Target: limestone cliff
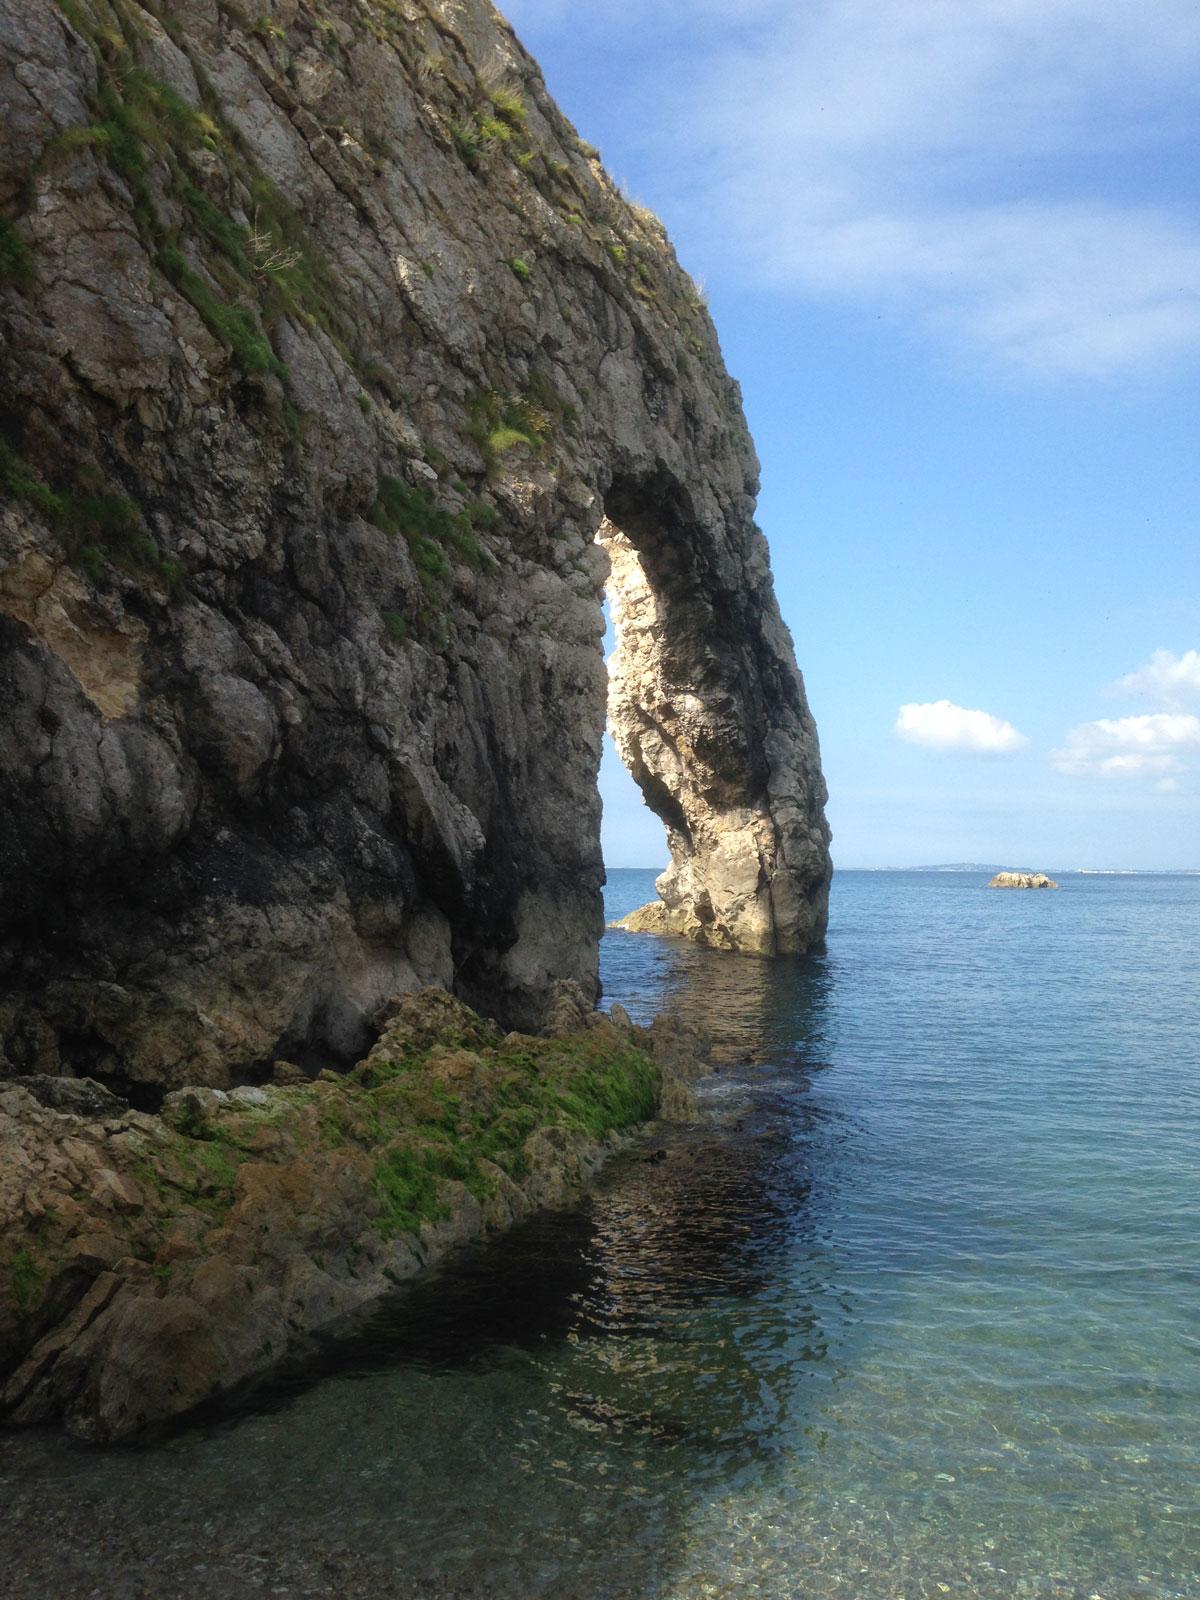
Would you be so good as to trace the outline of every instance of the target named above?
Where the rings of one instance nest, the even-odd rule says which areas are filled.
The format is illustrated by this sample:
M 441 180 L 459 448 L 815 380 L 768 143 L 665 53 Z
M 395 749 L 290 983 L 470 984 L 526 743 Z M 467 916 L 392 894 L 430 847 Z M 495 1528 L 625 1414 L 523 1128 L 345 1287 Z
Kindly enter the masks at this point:
M 166 1087 L 252 1076 L 276 1055 L 327 1062 L 361 1054 L 383 998 L 438 982 L 507 1022 L 529 1026 L 558 977 L 595 992 L 602 872 L 596 775 L 607 698 L 600 603 L 612 556 L 620 640 L 611 716 L 636 779 L 669 828 L 675 864 L 663 891 L 681 926 L 737 948 L 795 949 L 821 934 L 829 872 L 817 743 L 753 518 L 757 462 L 705 308 L 653 216 L 625 202 L 549 99 L 537 68 L 484 0 L 168 0 L 0 0 L 0 1071 L 77 1073 Z

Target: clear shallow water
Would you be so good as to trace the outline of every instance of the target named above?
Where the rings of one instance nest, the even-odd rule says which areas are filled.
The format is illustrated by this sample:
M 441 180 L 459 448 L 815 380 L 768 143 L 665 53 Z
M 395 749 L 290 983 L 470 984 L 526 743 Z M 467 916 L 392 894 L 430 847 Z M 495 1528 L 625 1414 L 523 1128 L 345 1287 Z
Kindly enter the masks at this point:
M 700 1127 L 667 1131 L 614 1164 L 600 1193 L 578 1214 L 544 1218 L 465 1261 L 246 1411 L 143 1452 L 91 1452 L 42 1435 L 0 1439 L 0 1524 L 12 1596 L 377 1595 L 442 1592 L 508 1597 L 812 1600 L 1200 1597 L 1200 878 L 1067 878 L 1058 894 L 990 893 L 971 875 L 845 873 L 837 880 L 828 953 L 804 961 L 762 964 L 614 931 L 602 948 L 607 995 L 642 1017 L 670 1003 L 710 1024 L 723 1062 Z M 612 916 L 650 897 L 652 874 L 613 874 Z

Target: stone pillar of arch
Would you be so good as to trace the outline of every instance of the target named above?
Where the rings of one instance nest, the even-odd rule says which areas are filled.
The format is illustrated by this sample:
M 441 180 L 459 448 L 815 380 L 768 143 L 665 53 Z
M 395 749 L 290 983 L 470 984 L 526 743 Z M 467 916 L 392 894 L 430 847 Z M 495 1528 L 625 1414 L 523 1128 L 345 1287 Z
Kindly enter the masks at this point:
M 657 881 L 659 899 L 622 920 L 628 931 L 678 934 L 712 947 L 767 956 L 804 952 L 820 942 L 826 929 L 831 866 L 817 731 L 773 591 L 765 541 L 748 516 L 742 526 L 707 526 L 669 483 L 617 481 L 608 494 L 598 540 L 611 563 L 607 589 L 617 646 L 609 663 L 608 722 L 616 747 L 650 807 L 665 823 L 672 863 Z

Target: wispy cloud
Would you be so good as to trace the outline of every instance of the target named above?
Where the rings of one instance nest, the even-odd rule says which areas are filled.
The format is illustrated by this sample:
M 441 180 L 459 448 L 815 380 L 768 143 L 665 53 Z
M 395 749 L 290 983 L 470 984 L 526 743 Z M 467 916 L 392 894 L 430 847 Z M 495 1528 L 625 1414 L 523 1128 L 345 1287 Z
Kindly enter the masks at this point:
M 895 727 L 896 734 L 907 742 L 938 750 L 953 750 L 993 753 L 1009 753 L 1023 748 L 1028 741 L 1012 724 L 984 711 L 964 708 L 945 699 L 934 703 L 908 703 L 901 706 Z
M 1154 653 L 1145 665 L 1119 679 L 1112 687 L 1112 693 L 1152 699 L 1174 709 L 1200 703 L 1200 651 L 1190 650 L 1180 655 L 1164 648 Z
M 1114 719 L 1102 719 L 1076 726 L 1068 732 L 1064 745 L 1051 753 L 1052 763 L 1059 771 L 1072 776 L 1135 777 L 1167 778 L 1188 770 L 1180 755 L 1200 748 L 1200 717 L 1184 713 L 1158 713 Z
M 777 282 L 881 300 L 1023 367 L 1095 377 L 1200 345 L 1200 234 L 1191 215 L 1122 200 L 1104 173 L 1115 157 L 1177 136 L 1155 105 L 1166 84 L 1183 84 L 1200 59 L 1200 20 L 1193 6 L 1157 4 L 1152 28 L 1121 0 L 975 0 L 965 7 L 934 0 L 828 0 L 822 4 L 780 8 L 773 28 L 760 30 L 757 47 L 714 74 L 715 126 L 724 145 L 723 197 L 765 273 Z
M 1193 207 L 1172 198 L 1168 174 L 1188 169 L 1198 107 L 1200 12 L 1192 0 L 1156 0 L 1151 12 L 1122 0 L 816 0 L 662 0 L 651 11 L 658 34 L 670 29 L 675 98 L 660 89 L 654 100 L 671 108 L 653 136 L 679 149 L 678 209 L 709 219 L 706 249 L 714 264 L 791 291 L 848 298 L 874 311 L 894 311 L 1009 364 L 1039 373 L 1104 377 L 1200 350 L 1200 233 Z M 586 9 L 592 28 L 646 27 L 647 8 L 630 0 L 600 0 Z M 516 15 L 562 16 L 564 26 L 577 26 L 578 9 L 550 0 L 517 0 Z

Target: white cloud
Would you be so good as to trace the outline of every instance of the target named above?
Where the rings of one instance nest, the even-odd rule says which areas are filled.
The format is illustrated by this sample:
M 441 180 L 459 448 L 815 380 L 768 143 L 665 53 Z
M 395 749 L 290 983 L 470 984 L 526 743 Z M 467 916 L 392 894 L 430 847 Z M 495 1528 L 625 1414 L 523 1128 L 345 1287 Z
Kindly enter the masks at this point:
M 981 710 L 966 709 L 947 700 L 931 703 L 908 703 L 901 706 L 895 727 L 896 734 L 908 742 L 939 750 L 962 750 L 992 753 L 1009 753 L 1024 747 L 1027 741 L 1012 724 Z
M 1103 719 L 1079 725 L 1068 732 L 1064 746 L 1051 753 L 1052 764 L 1060 771 L 1073 776 L 1152 777 L 1168 778 L 1187 769 L 1179 754 L 1200 749 L 1200 717 L 1183 713 L 1157 713 L 1116 719 Z
M 1188 704 L 1200 703 L 1200 651 L 1190 650 L 1181 655 L 1161 648 L 1152 655 L 1150 661 L 1134 672 L 1121 677 L 1113 686 L 1114 693 L 1152 698 L 1175 709 Z
M 1200 10 L 1192 0 L 1155 0 L 1151 14 L 1126 0 L 692 0 L 663 0 L 649 9 L 630 0 L 601 0 L 583 9 L 593 30 L 588 48 L 652 23 L 658 42 L 645 61 L 657 77 L 654 161 L 667 141 L 678 151 L 675 217 L 701 231 L 709 268 L 808 294 L 848 297 L 875 313 L 886 309 L 1035 373 L 1102 377 L 1200 350 L 1200 226 L 1185 193 L 1173 198 L 1170 174 L 1188 172 L 1200 80 Z M 557 0 L 516 0 L 516 17 L 580 28 L 579 8 Z
M 1156 785 L 1156 789 L 1158 793 L 1172 794 L 1180 791 L 1181 786 L 1178 780 L 1172 777 L 1168 777 L 1160 780 Z
M 967 6 L 928 0 L 820 0 L 804 7 L 782 6 L 753 49 L 716 74 L 712 102 L 725 153 L 722 198 L 764 276 L 774 281 L 917 311 L 936 327 L 1030 368 L 1097 377 L 1200 344 L 1200 233 L 1191 214 L 1117 199 L 1102 169 L 1157 134 L 1169 142 L 1175 134 L 1153 102 L 1169 82 L 1190 98 L 1183 75 L 1200 64 L 1200 17 L 1195 8 L 1165 0 L 1150 30 L 1122 0 L 976 0 Z

